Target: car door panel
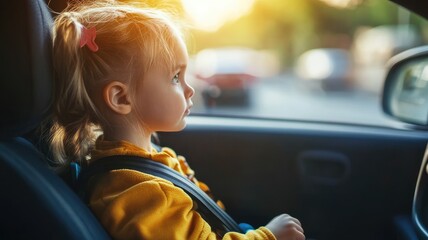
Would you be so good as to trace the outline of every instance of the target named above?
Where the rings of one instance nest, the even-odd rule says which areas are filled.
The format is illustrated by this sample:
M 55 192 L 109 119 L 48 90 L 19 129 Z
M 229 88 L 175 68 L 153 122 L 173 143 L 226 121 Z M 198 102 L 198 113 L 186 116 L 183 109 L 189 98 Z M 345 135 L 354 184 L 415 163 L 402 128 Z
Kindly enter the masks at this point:
M 225 203 L 228 212 L 240 222 L 247 222 L 255 226 L 264 225 L 277 214 L 285 212 L 299 218 L 304 226 L 307 237 L 317 239 L 390 239 L 395 236 L 394 217 L 410 215 L 415 182 L 427 141 L 427 133 L 416 131 L 335 124 L 295 122 L 253 119 L 202 117 L 189 117 L 187 129 L 179 133 L 158 133 L 162 145 L 172 147 L 180 154 L 184 155 L 197 174 L 197 178 L 207 183 L 215 194 Z

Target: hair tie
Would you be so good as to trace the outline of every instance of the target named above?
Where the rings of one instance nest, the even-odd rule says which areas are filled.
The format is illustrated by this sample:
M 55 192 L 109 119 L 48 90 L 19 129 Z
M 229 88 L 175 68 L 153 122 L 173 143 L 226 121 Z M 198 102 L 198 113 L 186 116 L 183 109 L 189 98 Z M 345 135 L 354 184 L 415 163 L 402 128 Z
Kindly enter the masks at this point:
M 97 52 L 99 48 L 97 44 L 95 43 L 96 33 L 96 29 L 95 27 L 89 28 L 89 29 L 83 26 L 82 27 L 81 31 L 80 48 L 81 48 L 86 45 L 92 52 Z

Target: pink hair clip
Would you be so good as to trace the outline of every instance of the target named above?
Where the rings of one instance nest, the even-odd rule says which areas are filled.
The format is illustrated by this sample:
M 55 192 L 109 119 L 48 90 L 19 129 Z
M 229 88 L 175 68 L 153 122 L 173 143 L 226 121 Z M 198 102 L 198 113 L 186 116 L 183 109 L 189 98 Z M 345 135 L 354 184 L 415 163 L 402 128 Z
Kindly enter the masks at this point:
M 99 48 L 97 44 L 95 43 L 96 33 L 96 28 L 94 27 L 88 29 L 84 27 L 82 27 L 81 37 L 80 42 L 80 48 L 81 48 L 86 45 L 92 52 L 97 52 Z

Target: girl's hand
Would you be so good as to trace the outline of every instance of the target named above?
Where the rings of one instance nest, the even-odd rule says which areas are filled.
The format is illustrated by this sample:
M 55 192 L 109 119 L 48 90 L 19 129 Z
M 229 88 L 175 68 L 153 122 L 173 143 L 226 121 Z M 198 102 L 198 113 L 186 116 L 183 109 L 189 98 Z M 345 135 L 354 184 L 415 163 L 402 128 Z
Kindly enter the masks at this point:
M 266 226 L 275 236 L 278 240 L 305 240 L 305 237 L 303 233 L 304 232 L 298 219 L 294 218 L 287 214 L 281 214 L 270 221 Z

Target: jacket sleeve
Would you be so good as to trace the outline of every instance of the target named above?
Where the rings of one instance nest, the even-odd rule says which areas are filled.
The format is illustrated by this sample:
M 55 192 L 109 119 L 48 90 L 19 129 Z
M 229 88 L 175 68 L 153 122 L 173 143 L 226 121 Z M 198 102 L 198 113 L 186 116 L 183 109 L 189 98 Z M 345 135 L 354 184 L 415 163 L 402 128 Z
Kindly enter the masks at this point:
M 215 239 L 219 239 L 211 229 L 209 225 L 197 212 L 193 210 L 193 203 L 191 198 L 181 189 L 176 187 L 171 183 L 165 180 L 146 174 L 130 170 L 117 170 L 109 173 L 99 180 L 92 192 L 90 202 L 90 207 L 110 234 L 115 239 Z M 250 239 L 275 239 L 274 235 L 266 228 L 262 227 L 256 230 L 250 231 L 246 234 L 234 233 L 232 232 L 225 235 L 223 239 L 227 240 Z

